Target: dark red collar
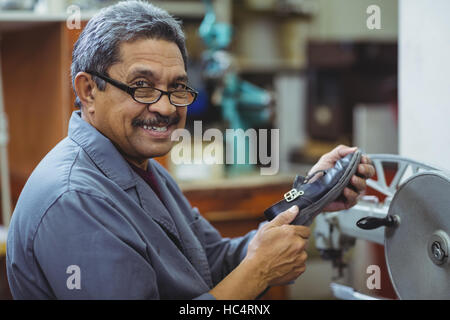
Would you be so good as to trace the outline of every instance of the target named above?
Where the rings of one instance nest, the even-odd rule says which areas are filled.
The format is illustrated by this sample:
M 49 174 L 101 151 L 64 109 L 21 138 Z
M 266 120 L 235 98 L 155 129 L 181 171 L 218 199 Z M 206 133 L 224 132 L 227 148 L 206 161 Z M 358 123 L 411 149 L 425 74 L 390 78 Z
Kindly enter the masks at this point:
M 140 177 L 144 179 L 144 180 L 152 189 L 160 199 L 162 201 L 160 190 L 158 186 L 157 181 L 154 175 L 151 171 L 148 171 L 134 165 L 135 164 L 129 163 L 131 167 Z

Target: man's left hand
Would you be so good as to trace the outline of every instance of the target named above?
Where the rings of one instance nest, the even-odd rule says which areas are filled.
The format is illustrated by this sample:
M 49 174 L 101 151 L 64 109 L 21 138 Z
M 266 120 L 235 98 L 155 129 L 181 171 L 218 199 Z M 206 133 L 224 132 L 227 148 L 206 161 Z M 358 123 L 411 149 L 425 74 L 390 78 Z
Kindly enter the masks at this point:
M 352 176 L 350 181 L 351 189 L 350 186 L 345 188 L 341 196 L 335 201 L 324 208 L 324 211 L 338 211 L 348 209 L 356 204 L 360 195 L 364 193 L 366 189 L 366 180 L 374 176 L 375 174 L 375 169 L 369 157 L 364 154 L 361 158 L 361 162 L 358 166 L 356 174 Z M 310 171 L 310 173 L 319 170 L 325 170 L 334 167 L 335 163 L 340 159 L 351 153 L 356 151 L 358 147 L 351 147 L 340 145 L 328 153 L 323 155 Z

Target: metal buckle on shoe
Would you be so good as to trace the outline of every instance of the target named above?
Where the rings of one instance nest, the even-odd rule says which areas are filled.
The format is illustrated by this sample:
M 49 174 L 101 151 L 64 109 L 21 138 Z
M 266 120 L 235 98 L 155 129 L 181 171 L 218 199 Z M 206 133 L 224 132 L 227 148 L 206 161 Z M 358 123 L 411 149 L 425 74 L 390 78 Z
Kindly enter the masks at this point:
M 298 191 L 298 190 L 294 188 L 284 194 L 284 197 L 287 202 L 290 202 L 294 200 L 300 196 L 304 194 L 304 191 Z

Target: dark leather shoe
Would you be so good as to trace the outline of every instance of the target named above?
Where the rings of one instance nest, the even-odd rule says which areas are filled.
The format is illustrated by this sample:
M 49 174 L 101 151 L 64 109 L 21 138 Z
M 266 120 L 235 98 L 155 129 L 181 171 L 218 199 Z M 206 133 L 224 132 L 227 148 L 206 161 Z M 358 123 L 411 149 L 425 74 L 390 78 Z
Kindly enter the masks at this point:
M 361 151 L 358 150 L 337 161 L 334 167 L 329 169 L 316 172 L 305 178 L 297 176 L 294 182 L 292 189 L 284 195 L 284 199 L 264 211 L 266 219 L 271 220 L 280 213 L 295 205 L 299 206 L 300 212 L 291 224 L 300 225 L 310 225 L 315 217 L 329 204 L 337 199 L 342 193 L 344 189 L 349 183 L 351 178 L 355 173 L 360 162 L 361 158 Z M 311 178 L 322 171 L 323 175 L 312 183 L 308 183 Z

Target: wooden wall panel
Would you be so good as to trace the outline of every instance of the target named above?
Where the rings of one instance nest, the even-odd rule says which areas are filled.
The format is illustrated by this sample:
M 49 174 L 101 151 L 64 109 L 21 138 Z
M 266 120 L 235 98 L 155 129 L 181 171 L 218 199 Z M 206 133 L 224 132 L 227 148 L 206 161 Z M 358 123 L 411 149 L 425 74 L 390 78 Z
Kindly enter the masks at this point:
M 9 161 L 12 174 L 26 179 L 39 162 L 61 139 L 64 135 L 64 120 L 61 106 L 62 100 L 62 85 L 60 79 L 61 45 L 60 40 L 60 30 L 57 24 L 50 24 L 30 29 L 7 33 L 3 36 L 2 51 L 2 56 L 5 108 L 9 125 Z

